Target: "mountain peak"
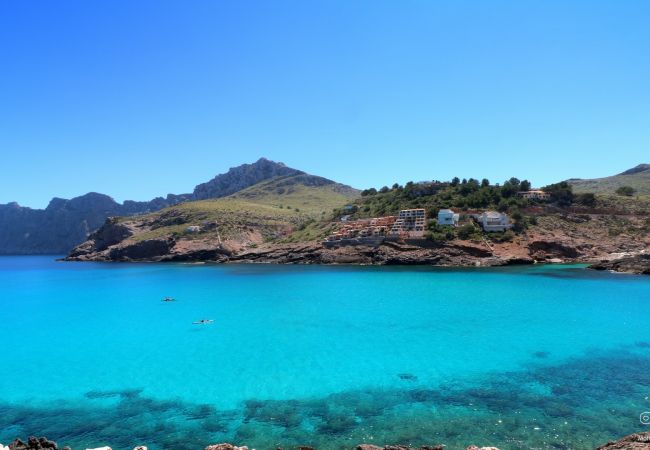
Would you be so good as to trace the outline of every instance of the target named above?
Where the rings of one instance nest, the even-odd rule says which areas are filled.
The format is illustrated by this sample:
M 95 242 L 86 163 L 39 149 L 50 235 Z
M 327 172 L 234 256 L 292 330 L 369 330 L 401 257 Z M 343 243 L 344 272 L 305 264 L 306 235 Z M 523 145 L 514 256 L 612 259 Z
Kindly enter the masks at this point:
M 304 174 L 304 172 L 299 170 L 287 167 L 285 164 L 269 160 L 263 157 L 250 164 L 245 164 L 235 167 L 229 169 L 226 173 L 218 175 L 208 182 L 197 185 L 194 190 L 193 199 L 198 200 L 223 197 L 234 193 L 265 180 L 280 176 L 291 176 Z
M 642 172 L 650 170 L 650 164 L 640 164 L 632 168 L 627 170 L 619 174 L 620 175 L 631 175 Z

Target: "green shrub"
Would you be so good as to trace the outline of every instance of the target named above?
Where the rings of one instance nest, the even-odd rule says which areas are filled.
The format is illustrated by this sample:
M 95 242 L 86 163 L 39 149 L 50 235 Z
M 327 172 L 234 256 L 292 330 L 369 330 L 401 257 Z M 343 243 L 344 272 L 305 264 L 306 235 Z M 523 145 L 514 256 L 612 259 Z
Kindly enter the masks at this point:
M 636 191 L 635 189 L 629 186 L 621 186 L 616 190 L 616 194 L 623 196 L 633 196 Z
M 458 238 L 462 240 L 466 240 L 476 233 L 476 228 L 473 224 L 469 223 L 461 226 L 457 229 L 457 234 Z

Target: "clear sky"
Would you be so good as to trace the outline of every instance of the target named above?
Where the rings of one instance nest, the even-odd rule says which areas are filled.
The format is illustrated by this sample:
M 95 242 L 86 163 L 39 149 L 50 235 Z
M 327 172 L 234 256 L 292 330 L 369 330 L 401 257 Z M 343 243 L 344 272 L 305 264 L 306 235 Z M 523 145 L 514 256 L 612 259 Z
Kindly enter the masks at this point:
M 27 206 L 44 207 L 52 196 L 71 197 L 95 190 L 120 199 L 144 200 L 164 194 L 190 192 L 194 185 L 239 164 L 256 160 L 262 156 L 361 188 L 410 181 L 472 177 L 501 181 L 514 175 L 540 185 L 572 177 L 587 178 L 614 174 L 650 159 L 650 1 L 634 1 L 457 1 L 348 1 L 197 1 L 6 1 L 0 3 L 0 203 L 15 201 Z

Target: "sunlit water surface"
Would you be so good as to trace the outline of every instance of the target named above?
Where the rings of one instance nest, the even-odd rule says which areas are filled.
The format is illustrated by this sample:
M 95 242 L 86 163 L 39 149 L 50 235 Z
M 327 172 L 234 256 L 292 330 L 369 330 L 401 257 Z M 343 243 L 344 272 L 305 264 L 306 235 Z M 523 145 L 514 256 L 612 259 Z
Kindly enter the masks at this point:
M 140 264 L 55 263 L 52 257 L 1 257 L 0 262 L 0 319 L 3 324 L 0 379 L 0 443 L 29 434 L 45 435 L 71 447 L 110 445 L 116 450 L 144 443 L 151 449 L 201 448 L 210 442 L 233 441 L 261 449 L 309 444 L 322 448 L 352 448 L 357 442 L 426 444 L 445 443 L 451 450 L 473 443 L 506 449 L 533 448 L 587 448 L 634 431 L 650 430 L 639 421 L 639 414 L 650 409 L 650 277 L 593 272 L 577 266 L 541 266 L 462 270 L 449 269 L 249 265 L 221 266 Z M 213 324 L 193 325 L 199 319 L 214 319 Z M 173 302 L 162 302 L 167 295 L 177 299 Z

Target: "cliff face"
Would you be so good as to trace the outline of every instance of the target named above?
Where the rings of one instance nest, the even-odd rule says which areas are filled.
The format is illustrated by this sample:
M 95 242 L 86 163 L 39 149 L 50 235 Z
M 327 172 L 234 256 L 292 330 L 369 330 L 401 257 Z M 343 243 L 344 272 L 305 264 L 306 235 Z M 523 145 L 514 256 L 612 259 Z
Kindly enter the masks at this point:
M 115 202 L 111 197 L 96 193 L 90 193 L 69 200 L 58 198 L 53 198 L 44 210 L 21 207 L 16 202 L 0 206 L 0 254 L 61 254 L 69 252 L 71 248 L 86 240 L 89 234 L 101 226 L 107 217 L 114 216 L 139 214 L 157 210 L 178 202 L 179 198 L 164 199 L 158 198 L 148 202 L 139 202 L 127 201 L 122 204 Z
M 71 199 L 53 198 L 46 209 L 34 209 L 22 207 L 15 203 L 0 205 L 0 254 L 64 254 L 88 239 L 89 235 L 100 227 L 108 217 L 119 216 L 130 216 L 148 213 L 191 200 L 219 198 L 238 192 L 261 181 L 278 177 L 300 175 L 303 184 L 308 182 L 316 185 L 337 184 L 330 180 L 309 175 L 281 164 L 263 158 L 252 164 L 247 164 L 231 169 L 226 173 L 215 177 L 211 181 L 196 186 L 192 194 L 170 194 L 165 197 L 158 197 L 148 201 L 134 201 L 128 200 L 121 204 L 115 201 L 109 196 L 97 193 L 90 193 Z M 346 186 L 338 185 L 349 190 L 348 194 L 357 191 Z

